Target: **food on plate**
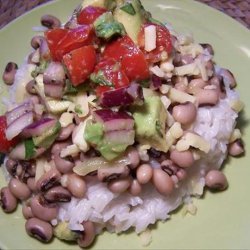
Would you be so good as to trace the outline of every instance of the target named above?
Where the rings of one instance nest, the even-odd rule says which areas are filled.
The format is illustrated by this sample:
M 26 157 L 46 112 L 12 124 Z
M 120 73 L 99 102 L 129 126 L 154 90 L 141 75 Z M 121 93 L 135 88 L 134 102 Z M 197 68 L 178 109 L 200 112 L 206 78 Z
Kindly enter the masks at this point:
M 8 62 L 3 75 L 3 81 L 8 85 L 10 96 L 2 99 L 6 107 L 6 112 L 0 116 L 0 152 L 5 156 L 2 169 L 8 184 L 1 188 L 0 205 L 7 214 L 13 212 L 20 202 L 23 215 L 26 220 L 25 229 L 30 236 L 44 242 L 50 242 L 54 236 L 64 241 L 77 242 L 80 247 L 89 247 L 94 241 L 96 236 L 106 229 L 110 232 L 119 233 L 133 228 L 137 234 L 144 233 L 144 244 L 149 243 L 150 235 L 147 227 L 159 220 L 168 220 L 171 212 L 184 203 L 186 211 L 195 214 L 196 208 L 192 202 L 192 197 L 201 197 L 205 187 L 219 192 L 228 188 L 228 180 L 220 168 L 227 156 L 239 156 L 244 154 L 244 146 L 236 120 L 244 105 L 235 89 L 236 81 L 232 73 L 216 64 L 213 60 L 214 50 L 210 44 L 199 44 L 189 35 L 178 34 L 170 27 L 153 18 L 144 8 L 139 0 L 86 0 L 77 7 L 68 21 L 64 24 L 57 18 L 51 15 L 44 15 L 40 20 L 45 29 L 44 33 L 34 36 L 31 41 L 32 50 L 20 67 L 13 62 Z

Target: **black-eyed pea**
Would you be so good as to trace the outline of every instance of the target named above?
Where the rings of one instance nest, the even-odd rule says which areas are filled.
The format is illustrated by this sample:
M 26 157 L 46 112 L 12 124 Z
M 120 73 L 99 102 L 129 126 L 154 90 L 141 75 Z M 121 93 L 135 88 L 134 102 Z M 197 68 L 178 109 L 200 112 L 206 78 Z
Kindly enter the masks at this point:
M 218 191 L 222 191 L 226 189 L 228 186 L 228 182 L 226 177 L 221 171 L 217 170 L 212 170 L 208 172 L 205 178 L 205 183 L 208 188 L 212 190 Z
M 6 85 L 12 85 L 14 83 L 16 72 L 18 68 L 17 64 L 13 62 L 10 62 L 6 65 L 5 70 L 2 77 L 3 80 Z
M 85 182 L 82 177 L 81 177 L 74 173 L 70 174 L 68 174 L 67 183 L 67 188 L 74 197 L 78 198 L 82 198 L 84 197 L 87 190 L 87 187 Z
M 136 177 L 138 181 L 140 184 L 144 184 L 148 183 L 151 179 L 153 175 L 153 171 L 152 167 L 148 164 L 143 164 L 139 166 L 136 171 Z
M 78 245 L 83 248 L 90 246 L 93 242 L 95 238 L 95 227 L 93 223 L 94 222 L 88 221 L 84 221 L 86 222 L 82 222 L 82 224 L 84 228 L 84 230 L 80 236 L 77 241 Z
M 137 167 L 138 167 L 138 166 L 140 162 L 140 157 L 138 152 L 136 148 L 131 147 L 128 151 L 128 154 L 127 155 L 130 161 L 130 168 L 133 169 Z
M 41 17 L 41 24 L 46 27 L 50 29 L 58 28 L 62 25 L 61 24 L 60 20 L 56 17 L 52 15 L 45 15 Z
M 216 105 L 219 101 L 220 91 L 219 92 L 217 88 L 215 89 L 200 89 L 195 95 L 197 101 L 199 106 L 212 106 Z
M 9 185 L 8 185 L 11 192 L 16 198 L 20 200 L 24 200 L 28 199 L 31 195 L 31 191 L 26 184 L 15 178 L 12 178 L 9 183 Z
M 49 202 L 69 202 L 71 199 L 71 193 L 66 189 L 61 186 L 57 186 L 50 189 L 44 194 L 44 198 Z
M 133 196 L 137 196 L 141 193 L 142 189 L 142 187 L 138 181 L 137 179 L 133 179 L 131 183 L 131 185 L 129 189 L 129 191 Z
M 195 105 L 194 104 L 190 102 L 188 102 L 174 106 L 172 114 L 175 120 L 176 121 L 184 125 L 187 125 L 192 123 L 195 121 L 197 113 L 197 109 Z
M 189 94 L 193 94 L 197 93 L 200 89 L 202 89 L 209 84 L 209 83 L 205 81 L 201 78 L 196 78 L 198 79 L 192 79 L 188 85 L 188 92 Z
M 170 159 L 177 165 L 182 168 L 187 168 L 191 167 L 194 163 L 194 158 L 192 152 L 189 150 L 184 151 L 172 150 L 170 154 Z
M 165 172 L 161 169 L 154 169 L 153 174 L 153 176 L 152 181 L 156 189 L 160 194 L 165 195 L 163 196 L 169 195 L 173 192 L 174 188 L 174 183 L 170 176 Z
M 30 236 L 35 238 L 43 242 L 48 242 L 52 239 L 53 235 L 53 230 L 51 224 L 47 222 L 41 220 L 37 218 L 31 218 L 27 220 L 25 226 L 26 231 Z
M 50 170 L 40 177 L 36 183 L 36 188 L 40 191 L 44 192 L 48 190 L 52 187 L 58 185 L 60 183 L 61 175 L 59 171 L 55 168 L 50 169 Z
M 36 192 L 37 191 L 36 182 L 35 178 L 33 177 L 31 177 L 27 179 L 27 185 L 32 192 Z
M 244 146 L 242 142 L 242 140 L 238 139 L 240 140 L 237 140 L 233 142 L 228 145 L 228 151 L 229 155 L 234 156 L 234 157 L 239 156 L 243 154 L 244 154 L 245 150 L 244 151 Z
M 115 180 L 109 182 L 107 186 L 108 186 L 109 190 L 113 192 L 114 193 L 122 193 L 126 191 L 130 186 L 131 185 L 131 181 L 132 181 L 130 177 L 128 177 L 124 178 Z
M 45 200 L 43 196 L 39 195 L 35 195 L 37 196 L 32 197 L 30 201 L 30 205 L 33 215 L 38 218 L 44 221 L 50 221 L 56 218 L 58 213 L 58 205 L 53 203 L 49 203 Z
M 34 217 L 32 210 L 30 206 L 29 201 L 27 202 L 23 202 L 22 207 L 22 213 L 25 219 L 29 219 Z
M 9 213 L 13 212 L 16 209 L 17 205 L 17 200 L 15 196 L 13 195 L 8 187 L 5 187 L 1 189 L 0 194 L 0 204 L 4 212 Z

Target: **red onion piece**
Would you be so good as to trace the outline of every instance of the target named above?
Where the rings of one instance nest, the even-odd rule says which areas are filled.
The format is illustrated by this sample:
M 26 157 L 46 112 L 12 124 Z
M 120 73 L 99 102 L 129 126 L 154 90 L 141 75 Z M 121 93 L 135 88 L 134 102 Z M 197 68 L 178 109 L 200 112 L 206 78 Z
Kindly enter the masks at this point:
M 122 106 L 129 105 L 135 103 L 142 102 L 143 100 L 143 96 L 142 87 L 138 84 L 134 83 L 130 85 L 130 86 L 108 91 L 103 93 L 100 100 L 100 105 L 104 107 L 109 107 Z
M 50 63 L 44 73 L 43 77 L 43 81 L 45 85 L 48 84 L 60 85 L 64 85 L 65 80 L 66 78 L 64 68 L 62 64 L 58 62 L 50 62 Z
M 7 140 L 11 140 L 12 139 L 21 133 L 23 129 L 33 123 L 33 112 L 29 112 L 24 114 L 14 121 L 7 127 L 6 132 L 6 136 Z
M 26 160 L 26 153 L 25 146 L 24 142 L 19 143 L 15 148 L 13 148 L 9 154 L 9 157 L 14 160 Z M 35 158 L 43 154 L 46 150 L 45 148 L 36 148 L 36 150 L 34 156 L 31 158 Z
M 155 90 L 159 89 L 162 85 L 162 78 L 161 78 L 158 76 L 153 74 L 151 78 L 151 83 L 150 87 Z
M 185 65 L 190 64 L 194 62 L 194 60 L 191 54 L 182 55 L 178 53 L 175 56 L 173 63 L 176 67 Z
M 25 160 L 25 145 L 24 143 L 20 143 L 16 145 L 16 147 L 11 150 L 9 154 L 9 157 L 14 160 Z
M 93 112 L 93 116 L 96 122 L 98 122 L 103 123 L 105 132 L 117 130 L 128 130 L 133 129 L 134 125 L 134 122 L 133 117 L 124 111 L 120 111 L 116 112 L 109 109 L 104 109 L 100 110 L 97 110 Z
M 134 144 L 135 131 L 133 130 L 118 130 L 120 131 L 115 131 L 107 132 L 105 135 L 105 141 L 107 141 L 113 144 L 123 144 L 130 145 Z
M 56 124 L 57 120 L 52 118 L 42 118 L 41 120 L 34 122 L 30 125 L 25 128 L 24 129 L 21 133 L 21 136 L 25 138 L 27 138 L 35 136 L 39 136 L 45 132 L 48 129 L 52 127 Z
M 53 98 L 61 98 L 63 95 L 64 86 L 62 85 L 48 84 L 44 84 L 44 89 L 45 95 Z
M 8 112 L 6 112 L 6 118 L 7 126 L 8 126 L 24 114 L 28 112 L 32 111 L 33 107 L 32 103 L 30 102 L 26 102 L 22 104 L 12 110 Z

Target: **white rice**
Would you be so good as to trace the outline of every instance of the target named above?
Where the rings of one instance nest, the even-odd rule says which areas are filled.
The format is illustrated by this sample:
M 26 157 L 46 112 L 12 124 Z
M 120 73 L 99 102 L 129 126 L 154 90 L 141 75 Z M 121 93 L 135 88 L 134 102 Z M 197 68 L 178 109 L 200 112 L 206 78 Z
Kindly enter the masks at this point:
M 208 169 L 219 169 L 227 154 L 227 145 L 232 132 L 235 126 L 235 121 L 237 117 L 237 113 L 230 108 L 230 99 L 228 98 L 213 107 L 207 107 L 199 108 L 197 118 L 194 127 L 194 131 L 211 143 L 211 149 L 209 153 L 202 155 L 202 159 L 197 161 L 195 165 L 189 169 L 187 179 L 177 187 L 174 193 L 167 197 L 159 194 L 151 184 L 144 185 L 142 195 L 135 197 L 127 193 L 119 195 L 114 194 L 108 189 L 104 183 L 94 182 L 88 183 L 88 190 L 85 198 L 80 200 L 73 198 L 71 202 L 61 205 L 59 212 L 58 220 L 63 221 L 69 221 L 69 227 L 73 230 L 83 230 L 81 222 L 85 220 L 90 220 L 97 223 L 99 227 L 98 232 L 107 227 L 108 231 L 117 233 L 125 231 L 131 227 L 135 228 L 136 233 L 144 232 L 149 224 L 153 224 L 158 220 L 167 220 L 170 216 L 170 212 L 174 210 L 191 196 L 198 196 L 202 195 L 204 184 L 204 175 Z
M 192 196 L 198 197 L 202 195 L 205 182 L 204 176 L 208 169 L 219 169 L 227 154 L 227 146 L 228 142 L 236 123 L 237 113 L 230 108 L 230 101 L 239 98 L 236 92 L 226 87 L 227 99 L 221 100 L 217 106 L 199 108 L 196 121 L 194 125 L 194 131 L 210 142 L 211 148 L 209 154 L 203 154 L 200 160 L 196 161 L 195 165 L 187 171 L 187 178 L 182 182 L 177 184 L 174 192 L 169 196 L 163 196 L 157 192 L 153 185 L 149 184 L 143 186 L 143 192 L 138 196 L 133 196 L 128 193 L 124 193 L 119 195 L 112 193 L 107 187 L 105 183 L 95 182 L 91 182 L 87 183 L 88 187 L 86 197 L 83 199 L 72 198 L 71 202 L 67 203 L 61 204 L 57 221 L 69 221 L 69 228 L 73 230 L 84 230 L 80 222 L 88 220 L 95 222 L 97 226 L 97 233 L 99 233 L 105 228 L 110 232 L 114 232 L 119 233 L 133 227 L 137 233 L 145 231 L 150 224 L 154 224 L 158 220 L 166 220 L 170 218 L 170 213 L 184 202 L 190 202 Z M 30 72 L 34 69 L 32 65 L 28 65 L 25 63 L 17 72 L 15 83 L 10 89 L 10 99 L 15 100 L 22 101 L 20 93 L 23 93 L 26 83 L 31 79 Z M 14 103 L 5 101 L 8 107 Z

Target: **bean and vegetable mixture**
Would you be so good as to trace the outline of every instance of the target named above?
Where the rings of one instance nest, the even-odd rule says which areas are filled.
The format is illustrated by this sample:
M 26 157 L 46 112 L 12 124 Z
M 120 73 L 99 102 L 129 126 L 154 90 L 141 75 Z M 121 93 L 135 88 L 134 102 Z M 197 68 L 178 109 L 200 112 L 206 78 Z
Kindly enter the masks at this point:
M 92 244 L 96 235 L 101 232 L 97 228 L 113 227 L 119 231 L 116 221 L 111 218 L 102 223 L 90 216 L 86 219 L 78 222 L 78 227 L 62 217 L 63 206 L 75 200 L 90 199 L 89 188 L 100 185 L 116 197 L 143 197 L 145 190 L 154 190 L 163 201 L 176 194 L 182 187 L 190 197 L 193 193 L 187 183 L 199 165 L 199 178 L 204 180 L 203 186 L 213 190 L 225 190 L 228 186 L 227 178 L 219 169 L 227 155 L 238 156 L 244 154 L 244 147 L 235 120 L 244 106 L 235 92 L 236 80 L 229 70 L 219 67 L 213 60 L 214 51 L 212 45 L 195 43 L 191 35 L 180 35 L 154 18 L 143 7 L 139 0 L 85 0 L 73 13 L 69 21 L 64 24 L 57 18 L 51 15 L 41 16 L 41 22 L 45 33 L 34 36 L 31 41 L 32 52 L 28 56 L 24 65 L 20 69 L 15 62 L 8 62 L 2 77 L 11 94 L 6 113 L 0 116 L 0 152 L 5 156 L 2 167 L 9 184 L 1 189 L 0 205 L 6 213 L 14 212 L 19 202 L 22 204 L 22 212 L 26 221 L 25 228 L 28 234 L 44 242 L 49 242 L 54 236 L 67 241 L 76 241 L 80 247 L 86 247 Z M 202 127 L 209 118 L 203 118 L 205 112 L 215 112 L 225 107 L 231 121 L 224 133 L 212 140 L 207 130 Z M 24 79 L 22 72 L 25 66 L 28 76 Z M 218 149 L 216 144 L 225 145 L 225 149 Z M 219 161 L 211 164 L 214 159 Z

